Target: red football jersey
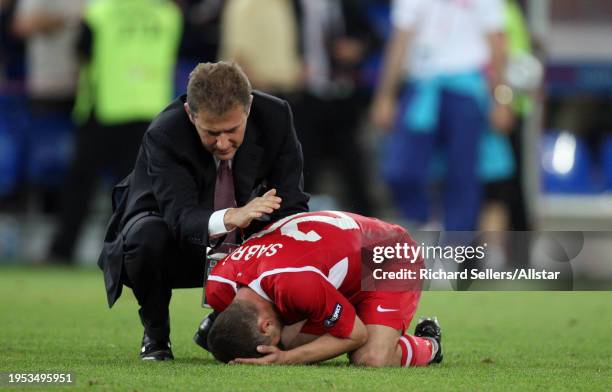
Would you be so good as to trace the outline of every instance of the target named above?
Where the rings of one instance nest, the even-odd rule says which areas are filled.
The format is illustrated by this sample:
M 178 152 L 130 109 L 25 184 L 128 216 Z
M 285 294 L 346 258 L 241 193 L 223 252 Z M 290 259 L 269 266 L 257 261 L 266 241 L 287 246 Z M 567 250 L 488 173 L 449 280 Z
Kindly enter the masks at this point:
M 349 300 L 361 291 L 361 259 L 363 250 L 378 244 L 392 244 L 398 242 L 412 241 L 404 229 L 399 226 L 378 220 L 344 212 L 325 211 L 295 214 L 278 221 L 252 236 L 241 246 L 217 264 L 211 272 L 206 285 L 206 295 L 209 303 L 216 311 L 222 311 L 230 304 L 239 286 L 248 286 L 265 299 L 275 304 L 285 325 L 307 319 L 311 325 L 322 325 L 329 334 L 344 338 L 349 336 L 355 320 L 355 309 Z

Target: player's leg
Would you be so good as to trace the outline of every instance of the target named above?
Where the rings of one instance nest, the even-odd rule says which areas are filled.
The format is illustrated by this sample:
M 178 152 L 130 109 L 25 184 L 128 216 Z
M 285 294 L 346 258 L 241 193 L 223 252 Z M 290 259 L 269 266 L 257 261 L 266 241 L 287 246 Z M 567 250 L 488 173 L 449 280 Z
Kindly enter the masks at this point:
M 430 338 L 426 336 L 402 335 L 401 331 L 387 326 L 370 324 L 366 326 L 368 333 L 368 341 L 363 347 L 349 354 L 350 363 L 360 366 L 379 367 L 395 367 L 424 366 L 437 361 L 439 349 L 439 345 Z M 325 332 L 313 326 L 307 325 L 299 331 L 295 331 L 302 326 L 295 324 L 283 328 L 283 349 L 288 350 L 309 343 Z M 314 333 L 305 333 L 304 331 L 312 332 Z
M 405 114 L 409 109 L 412 102 L 412 91 L 409 87 L 404 94 L 400 106 L 399 115 L 393 130 L 386 138 L 384 144 L 384 151 L 381 164 L 382 170 L 382 175 L 388 186 L 395 202 L 402 214 L 403 218 L 414 224 L 425 224 L 429 218 L 428 210 L 429 206 L 427 191 L 429 167 L 437 136 L 435 130 L 424 132 L 415 131 L 405 122 Z
M 439 340 L 434 336 L 429 336 L 429 328 L 425 334 L 417 328 L 415 335 L 404 334 L 416 310 L 420 297 L 420 291 L 388 292 L 376 291 L 360 293 L 350 301 L 356 304 L 357 315 L 362 319 L 368 330 L 368 340 L 366 344 L 350 356 L 351 362 L 358 365 L 379 367 L 384 366 L 425 366 L 432 363 L 440 349 Z
M 403 367 L 426 366 L 433 362 L 439 347 L 431 338 L 406 334 L 402 335 L 400 331 L 383 325 L 366 325 L 368 332 L 368 341 L 364 346 L 349 355 L 350 362 L 355 365 L 373 367 Z
M 481 202 L 481 184 L 477 174 L 477 160 L 479 153 L 480 139 L 486 125 L 486 116 L 482 107 L 474 98 L 444 92 L 443 96 L 441 132 L 445 138 L 448 163 L 444 196 L 444 225 L 446 230 L 463 231 L 475 230 Z
M 349 359 L 352 364 L 363 366 L 378 367 L 399 366 L 402 358 L 402 350 L 398 342 L 401 335 L 401 331 L 382 325 L 366 325 L 368 333 L 368 339 L 366 344 L 349 355 Z

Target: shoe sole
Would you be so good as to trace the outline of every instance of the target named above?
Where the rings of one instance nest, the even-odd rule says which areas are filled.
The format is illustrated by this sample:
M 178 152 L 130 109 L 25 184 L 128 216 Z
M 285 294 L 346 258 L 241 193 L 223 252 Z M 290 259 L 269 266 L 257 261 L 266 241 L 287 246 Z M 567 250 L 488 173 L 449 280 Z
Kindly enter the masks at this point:
M 145 355 L 147 356 L 141 356 L 141 360 L 146 361 L 165 361 L 174 360 L 173 356 L 167 356 L 167 355 L 161 358 L 156 356 L 157 355 L 163 353 L 160 351 L 156 352 L 155 352 Z

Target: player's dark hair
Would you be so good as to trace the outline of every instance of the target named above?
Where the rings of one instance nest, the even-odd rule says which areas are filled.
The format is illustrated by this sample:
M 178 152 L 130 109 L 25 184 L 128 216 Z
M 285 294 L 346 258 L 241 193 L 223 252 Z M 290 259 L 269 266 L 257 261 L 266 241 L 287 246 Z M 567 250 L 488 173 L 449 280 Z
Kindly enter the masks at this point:
M 271 337 L 264 335 L 259 331 L 257 322 L 258 316 L 256 307 L 248 301 L 240 300 L 236 300 L 229 305 L 225 310 L 218 315 L 208 335 L 208 346 L 210 351 L 217 360 L 226 363 L 237 358 L 255 358 L 263 356 L 257 350 L 257 345 L 271 345 Z
M 215 116 L 220 116 L 235 108 L 237 104 L 244 106 L 245 110 L 248 110 L 252 88 L 248 78 L 237 63 L 221 61 L 217 63 L 199 63 L 190 74 L 187 89 L 187 103 L 191 112 L 195 115 L 201 109 Z

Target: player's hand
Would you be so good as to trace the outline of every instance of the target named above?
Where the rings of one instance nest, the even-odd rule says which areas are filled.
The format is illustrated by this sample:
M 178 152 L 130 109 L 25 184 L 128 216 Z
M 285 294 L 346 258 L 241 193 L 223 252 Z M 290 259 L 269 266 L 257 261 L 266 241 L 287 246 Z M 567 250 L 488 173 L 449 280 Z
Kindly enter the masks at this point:
M 243 207 L 237 208 L 231 208 L 226 211 L 224 218 L 225 229 L 232 230 L 237 227 L 242 228 L 248 227 L 253 219 L 261 218 L 265 214 L 270 214 L 279 209 L 282 201 L 280 197 L 276 196 L 276 189 L 271 189 L 262 196 L 260 197 L 256 197 Z
M 261 345 L 257 347 L 258 352 L 265 354 L 263 357 L 257 358 L 238 358 L 228 363 L 232 364 L 239 364 L 260 365 L 281 364 L 285 364 L 285 353 L 287 352 L 281 350 L 276 346 Z
M 371 124 L 378 129 L 384 132 L 389 132 L 392 128 L 396 113 L 396 103 L 394 98 L 390 96 L 380 96 L 375 98 L 370 111 L 370 115 L 369 115 Z

